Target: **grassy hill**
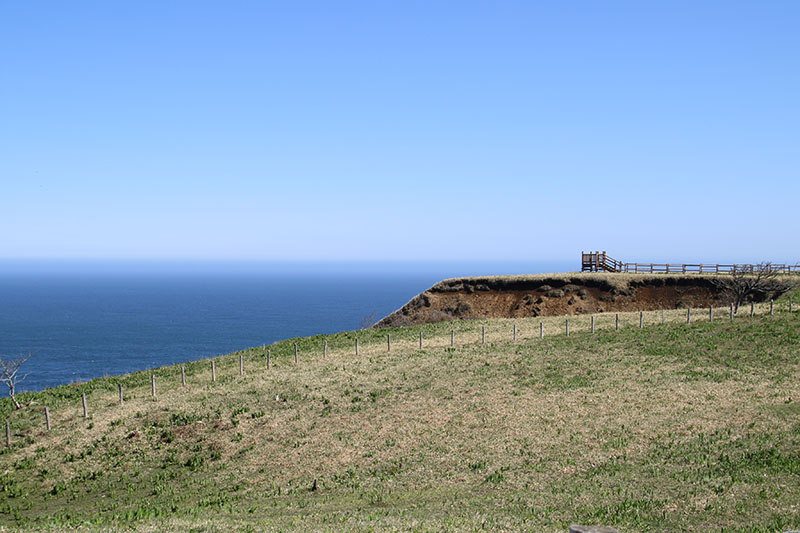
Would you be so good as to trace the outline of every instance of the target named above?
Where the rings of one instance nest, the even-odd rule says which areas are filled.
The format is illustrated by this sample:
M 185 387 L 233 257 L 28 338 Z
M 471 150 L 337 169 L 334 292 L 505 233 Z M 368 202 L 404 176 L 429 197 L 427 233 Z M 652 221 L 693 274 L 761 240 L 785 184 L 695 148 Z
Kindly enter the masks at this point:
M 774 315 L 740 316 L 730 321 L 722 308 L 709 324 L 707 312 L 696 312 L 692 325 L 685 325 L 685 311 L 669 311 L 662 326 L 660 312 L 646 312 L 644 328 L 639 329 L 639 313 L 621 313 L 621 330 L 614 331 L 614 314 L 598 316 L 595 335 L 589 332 L 589 317 L 570 317 L 570 337 L 565 336 L 565 318 L 544 318 L 545 339 L 539 339 L 539 319 L 465 321 L 290 340 L 271 346 L 271 369 L 261 348 L 216 358 L 217 382 L 211 382 L 210 360 L 186 364 L 187 387 L 181 387 L 180 366 L 156 369 L 156 398 L 151 398 L 150 371 L 22 395 L 31 405 L 16 412 L 6 400 L 0 406 L 12 429 L 12 446 L 0 450 L 0 528 L 127 527 L 143 530 L 463 530 L 467 529 L 565 531 L 570 522 L 613 525 L 625 531 L 724 528 L 752 531 L 780 531 L 800 527 L 800 311 L 790 315 L 780 301 Z M 45 431 L 44 406 L 50 409 L 53 430 Z M 80 396 L 86 393 L 90 417 L 84 420 Z M 118 406 L 118 384 L 124 385 L 125 405 Z M 518 341 L 511 340 L 513 323 L 518 324 Z M 487 327 L 487 343 L 481 344 L 481 326 Z M 299 362 L 294 364 L 294 342 L 298 342 Z M 386 334 L 392 334 L 391 352 L 387 351 Z M 328 342 L 327 358 L 322 357 L 323 340 Z M 244 363 L 244 375 L 239 376 L 239 355 Z M 420 330 L 424 337 L 424 350 L 418 348 Z

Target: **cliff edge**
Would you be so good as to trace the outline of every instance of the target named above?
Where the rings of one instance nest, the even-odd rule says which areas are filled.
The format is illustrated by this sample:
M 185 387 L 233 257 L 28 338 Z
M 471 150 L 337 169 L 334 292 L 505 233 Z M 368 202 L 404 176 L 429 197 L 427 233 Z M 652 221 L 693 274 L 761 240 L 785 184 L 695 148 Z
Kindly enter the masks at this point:
M 394 327 L 459 319 L 503 318 L 570 315 L 616 311 L 627 311 L 669 309 L 690 307 L 694 308 L 727 305 L 730 299 L 713 282 L 714 275 L 700 274 L 626 274 L 604 273 L 565 273 L 528 275 L 455 278 L 442 281 L 410 300 L 406 305 L 379 321 L 374 328 Z M 773 295 L 765 293 L 754 294 L 755 301 L 763 301 Z

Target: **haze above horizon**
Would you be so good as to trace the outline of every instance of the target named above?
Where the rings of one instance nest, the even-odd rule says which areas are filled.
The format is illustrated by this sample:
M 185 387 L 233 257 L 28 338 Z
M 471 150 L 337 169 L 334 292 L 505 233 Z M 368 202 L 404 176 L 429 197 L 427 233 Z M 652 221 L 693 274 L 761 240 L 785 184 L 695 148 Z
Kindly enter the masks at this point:
M 201 261 L 367 261 L 576 262 L 580 250 L 600 249 L 628 261 L 797 262 L 800 89 L 800 5 L 796 2 L 543 3 L 525 2 L 150 2 L 33 2 L 0 3 L 0 60 L 4 66 L 0 94 L 0 260 Z

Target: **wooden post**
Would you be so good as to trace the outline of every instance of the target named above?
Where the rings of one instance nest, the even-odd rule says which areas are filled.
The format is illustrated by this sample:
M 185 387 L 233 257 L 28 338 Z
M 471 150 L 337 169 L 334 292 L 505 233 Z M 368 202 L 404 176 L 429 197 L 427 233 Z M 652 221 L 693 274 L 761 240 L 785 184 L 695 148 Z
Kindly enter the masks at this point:
M 156 390 L 155 381 L 155 377 L 154 373 L 151 373 L 151 397 L 155 399 L 156 393 L 155 395 Z
M 482 344 L 485 345 L 486 343 L 486 327 L 484 324 L 482 327 Z
M 123 387 L 121 383 L 118 384 L 119 401 L 119 405 L 122 406 L 123 406 L 124 401 L 123 398 Z
M 712 322 L 713 322 L 713 306 L 710 306 L 709 309 L 709 321 Z
M 390 352 L 391 350 L 391 339 L 390 334 L 387 334 L 387 352 Z
M 49 408 L 49 407 L 45 406 L 46 429 L 50 432 L 51 426 Z
M 661 324 L 664 325 L 665 321 L 665 313 L 663 309 L 661 311 Z
M 687 308 L 687 325 L 690 324 L 691 320 L 691 308 Z
M 298 347 L 297 343 L 294 343 L 294 356 L 295 364 L 299 363 L 298 362 Z
M 243 354 L 240 354 L 239 357 L 239 375 L 242 376 L 243 374 Z
M 730 320 L 733 320 L 734 316 L 733 304 L 731 303 L 730 302 L 729 309 L 729 316 Z
M 754 315 L 754 302 L 751 301 L 750 310 L 750 317 L 752 318 Z
M 359 355 L 359 345 L 358 338 L 356 338 L 355 341 L 355 355 Z
M 217 381 L 216 380 L 215 362 L 213 359 L 211 362 L 212 381 L 213 382 Z
M 595 332 L 595 318 L 593 314 L 591 317 L 591 333 L 594 334 Z
M 423 333 L 421 330 L 419 333 L 419 349 L 422 350 L 423 348 Z
M 544 337 L 543 322 L 540 322 L 540 339 L 543 339 Z
M 565 332 L 566 330 L 566 336 L 569 336 L 569 319 L 566 319 L 566 327 Z
M 327 355 L 327 346 L 328 344 L 327 339 L 324 339 L 323 348 L 323 358 L 325 359 Z
M 454 347 L 455 335 L 455 331 L 453 330 L 451 330 L 451 347 Z
M 271 349 L 267 349 L 267 369 L 269 370 L 271 367 Z
M 772 299 L 770 301 L 770 316 L 773 316 L 774 314 L 773 303 L 774 303 Z
M 616 313 L 615 318 L 615 330 L 618 331 L 619 331 L 619 313 Z
M 10 423 L 7 419 L 6 422 L 6 447 L 10 447 L 11 443 L 10 427 Z
M 643 327 L 643 311 L 640 311 L 639 322 L 639 326 L 641 330 Z
M 182 386 L 185 387 L 186 385 L 185 365 L 182 364 L 181 367 L 181 376 Z
M 517 327 L 516 323 L 514 324 L 513 325 L 513 333 L 512 338 L 513 336 L 513 341 L 516 341 L 517 339 Z
M 83 415 L 84 418 L 88 418 L 88 413 L 87 402 L 85 393 L 82 393 L 82 397 Z
M 789 311 L 790 313 L 793 312 L 793 297 L 790 297 L 789 306 Z

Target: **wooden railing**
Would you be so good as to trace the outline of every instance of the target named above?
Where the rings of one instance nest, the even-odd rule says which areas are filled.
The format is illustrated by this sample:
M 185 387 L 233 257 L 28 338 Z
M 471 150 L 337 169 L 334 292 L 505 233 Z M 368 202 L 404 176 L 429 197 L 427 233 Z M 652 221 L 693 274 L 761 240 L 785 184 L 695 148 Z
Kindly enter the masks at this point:
M 621 272 L 624 267 L 623 263 L 608 256 L 605 251 L 601 252 L 597 251 L 598 252 L 582 253 L 582 271 L 596 271 L 617 272 Z
M 597 251 L 588 253 L 582 252 L 582 261 L 581 270 L 597 272 L 658 273 L 715 273 L 713 274 L 740 272 L 753 273 L 758 272 L 760 268 L 767 268 L 771 271 L 783 274 L 800 274 L 800 264 L 770 264 L 766 265 L 742 264 L 684 264 L 662 263 L 626 263 L 609 257 L 605 251 L 601 252 Z

